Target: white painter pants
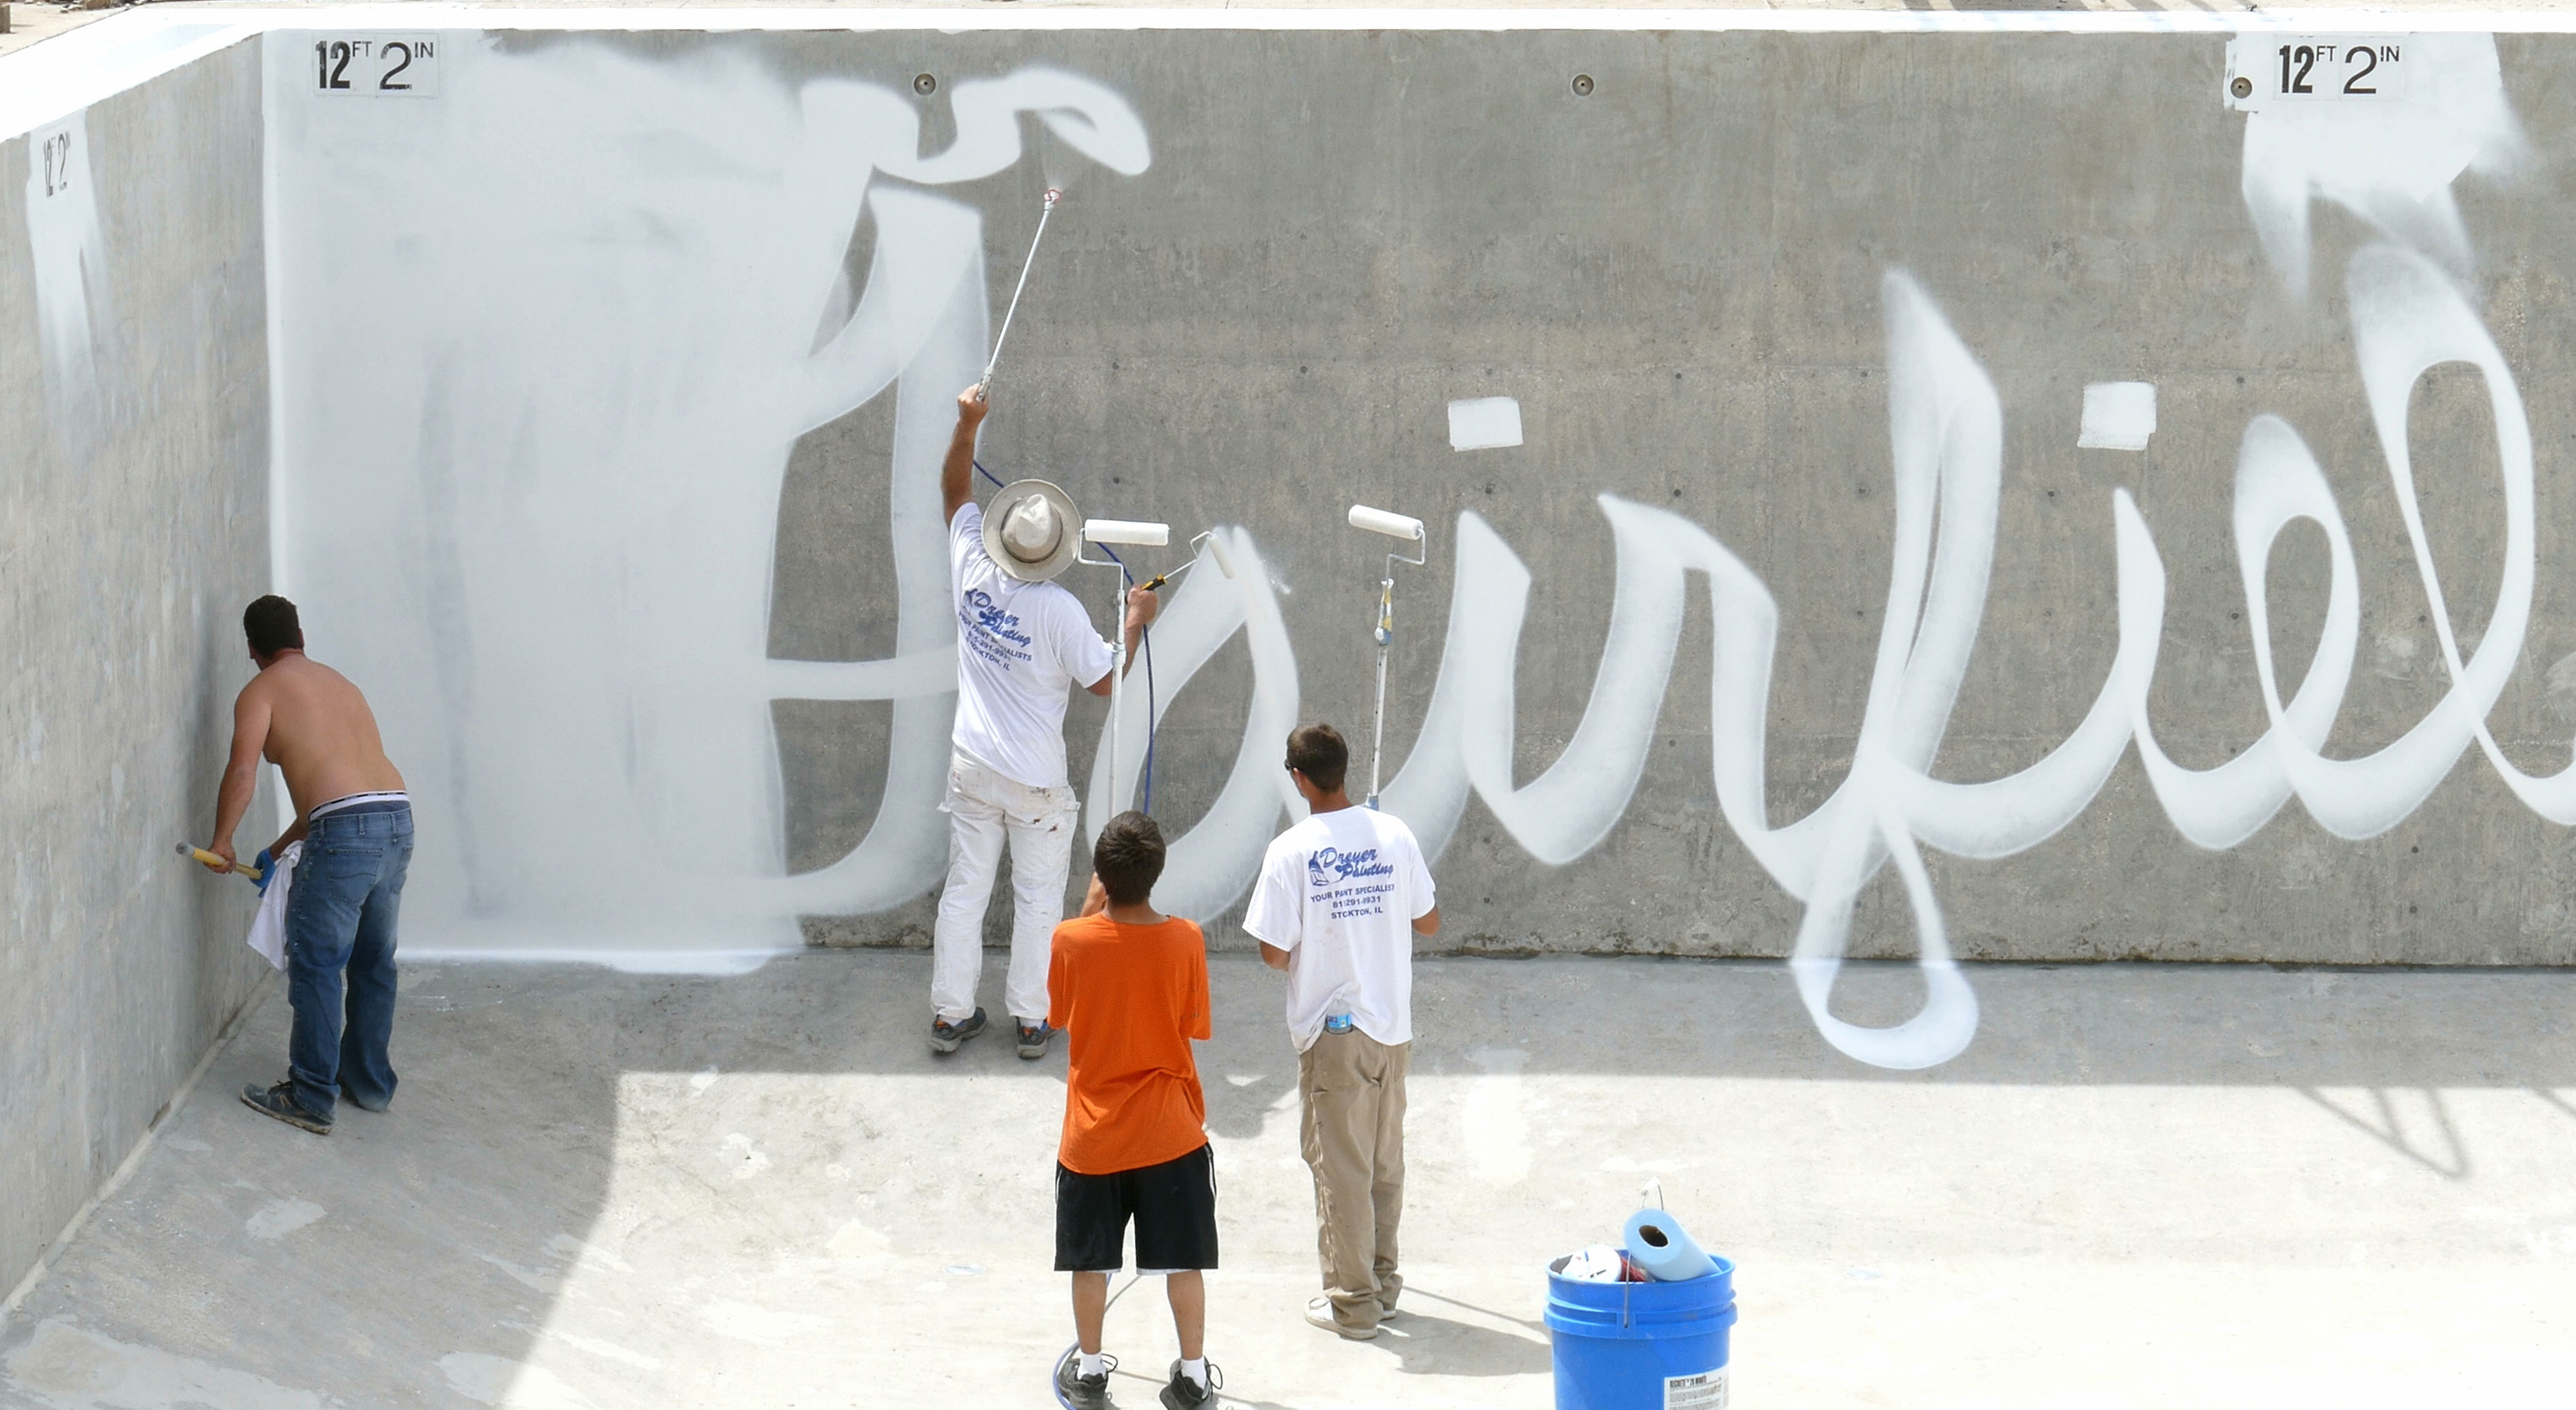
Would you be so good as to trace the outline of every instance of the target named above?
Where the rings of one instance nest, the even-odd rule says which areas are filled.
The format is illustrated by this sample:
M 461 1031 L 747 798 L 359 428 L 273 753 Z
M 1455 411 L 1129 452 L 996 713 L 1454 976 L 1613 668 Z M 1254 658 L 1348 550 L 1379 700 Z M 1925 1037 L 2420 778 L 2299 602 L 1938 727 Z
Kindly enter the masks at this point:
M 950 815 L 950 862 L 935 924 L 932 996 L 936 1017 L 954 1023 L 973 1014 L 983 966 L 983 923 L 1006 836 L 1012 857 L 1014 922 L 1004 998 L 1009 1013 L 1024 1023 L 1043 1022 L 1049 1010 L 1048 981 L 1052 931 L 1062 918 L 1072 842 L 1078 826 L 1079 803 L 1072 788 L 1031 788 L 961 756 L 952 756 L 950 784 L 942 810 Z

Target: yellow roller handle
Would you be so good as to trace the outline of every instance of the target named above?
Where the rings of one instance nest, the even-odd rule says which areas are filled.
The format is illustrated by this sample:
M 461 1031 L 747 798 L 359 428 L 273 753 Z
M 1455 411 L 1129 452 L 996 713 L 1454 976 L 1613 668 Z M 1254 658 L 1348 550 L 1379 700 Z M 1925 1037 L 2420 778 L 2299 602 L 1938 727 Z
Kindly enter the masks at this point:
M 185 843 L 179 843 L 176 849 L 178 855 L 209 867 L 233 872 L 244 876 L 256 882 L 262 878 L 261 870 L 252 865 L 236 861 L 228 863 L 216 853 Z

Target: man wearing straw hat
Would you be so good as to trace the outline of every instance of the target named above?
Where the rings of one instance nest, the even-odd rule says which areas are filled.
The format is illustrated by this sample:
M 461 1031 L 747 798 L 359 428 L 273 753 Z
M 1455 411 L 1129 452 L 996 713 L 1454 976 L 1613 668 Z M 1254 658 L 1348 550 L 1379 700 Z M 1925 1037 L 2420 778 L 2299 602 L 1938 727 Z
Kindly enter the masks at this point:
M 1023 479 L 997 492 L 988 511 L 971 500 L 977 433 L 988 408 L 983 386 L 965 390 L 941 477 L 958 635 L 958 692 L 950 782 L 943 809 L 951 818 L 950 863 L 934 930 L 932 1050 L 949 1054 L 984 1028 L 987 1015 L 976 1003 L 982 968 L 982 927 L 1005 840 L 1011 852 L 1015 915 L 1004 997 L 1017 1026 L 1019 1056 L 1043 1057 L 1051 1037 L 1047 980 L 1053 930 L 1061 918 L 1079 803 L 1070 782 L 1061 725 L 1072 686 L 1110 695 L 1113 654 L 1071 592 L 1053 580 L 1078 557 L 1080 521 L 1067 494 L 1049 482 Z M 1152 591 L 1138 586 L 1127 594 L 1124 631 L 1128 662 L 1159 604 Z

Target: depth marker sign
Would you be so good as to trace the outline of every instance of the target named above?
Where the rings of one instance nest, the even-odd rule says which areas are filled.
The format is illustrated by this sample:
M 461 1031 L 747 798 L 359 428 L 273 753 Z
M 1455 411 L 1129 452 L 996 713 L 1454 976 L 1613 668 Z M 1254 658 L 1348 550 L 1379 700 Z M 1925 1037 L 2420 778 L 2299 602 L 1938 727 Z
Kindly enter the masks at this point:
M 311 73 L 316 92 L 328 95 L 357 95 L 399 97 L 434 97 L 437 93 L 437 37 L 433 34 L 372 34 L 363 36 L 321 37 L 315 40 Z
M 2405 61 L 2413 36 L 2400 34 L 2354 35 L 2314 37 L 2282 36 L 2278 38 L 2243 36 L 2230 47 L 2231 70 L 2227 93 L 2228 106 L 2255 112 L 2270 105 L 2403 99 L 2409 70 Z

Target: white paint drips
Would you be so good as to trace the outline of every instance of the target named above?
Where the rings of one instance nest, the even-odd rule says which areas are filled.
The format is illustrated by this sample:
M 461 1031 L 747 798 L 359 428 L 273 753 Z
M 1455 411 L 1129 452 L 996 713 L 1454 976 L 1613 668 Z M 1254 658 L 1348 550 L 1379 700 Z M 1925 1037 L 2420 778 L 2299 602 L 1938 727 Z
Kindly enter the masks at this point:
M 39 1324 L 27 1343 L 8 1354 L 3 1389 L 21 1389 L 43 1397 L 42 1403 L 60 1410 L 324 1410 L 325 1400 L 315 1392 L 288 1388 L 254 1374 L 144 1346 L 126 1344 L 73 1325 L 67 1317 L 56 1317 Z
M 1533 1163 L 1522 1073 L 1528 1054 L 1520 1049 L 1480 1049 L 1468 1055 L 1483 1072 L 1469 1084 L 1461 1109 L 1461 1149 L 1473 1163 L 1475 1178 L 1487 1184 L 1506 1189 L 1526 1181 Z
M 531 52 L 451 41 L 439 103 L 352 109 L 309 94 L 296 42 L 269 45 L 269 117 L 278 204 L 280 446 L 295 537 L 287 563 L 323 652 L 369 688 L 424 814 L 406 917 L 438 951 L 548 943 L 701 953 L 799 945 L 793 915 L 881 910 L 932 885 L 945 859 L 940 799 L 954 677 L 937 475 L 957 393 L 980 369 L 987 322 L 978 212 L 920 188 L 986 178 L 1022 159 L 1021 114 L 1032 114 L 1072 152 L 1129 175 L 1149 163 L 1146 134 L 1126 101 L 1090 79 L 1038 67 L 954 85 L 955 140 L 925 154 L 914 95 L 836 78 L 792 84 L 743 56 L 672 64 L 580 37 Z M 891 560 L 902 583 L 892 656 L 866 662 L 770 662 L 765 649 L 779 487 L 797 437 L 894 390 Z M 814 873 L 785 877 L 780 777 L 769 711 L 773 698 L 892 700 L 890 761 L 876 823 L 850 855 Z M 872 242 L 870 272 L 854 299 L 840 273 L 855 236 Z M 566 806 L 604 821 L 567 830 Z
M 546 1368 L 479 1353 L 450 1353 L 437 1363 L 450 1389 L 464 1398 L 486 1405 L 506 1407 L 510 1410 L 591 1410 L 592 1403 L 574 1387 Z
M 274 1241 L 317 1222 L 325 1216 L 326 1211 L 319 1205 L 299 1199 L 284 1199 L 270 1202 L 254 1213 L 245 1223 L 246 1232 L 253 1238 Z
M 445 823 L 426 828 L 414 906 L 439 922 L 686 930 L 890 908 L 936 882 L 953 657 L 935 479 L 956 392 L 981 367 L 987 319 L 978 213 L 941 195 L 871 184 L 877 169 L 921 185 L 982 177 L 1020 159 L 1015 114 L 1029 112 L 1113 171 L 1144 169 L 1146 137 L 1126 102 L 1087 80 L 1042 70 L 957 85 L 955 144 L 923 157 L 912 98 L 832 79 L 792 88 L 747 65 L 664 65 L 579 40 L 524 54 L 456 47 L 436 161 L 393 104 L 309 123 L 298 71 L 271 76 L 286 231 L 331 231 L 335 243 L 281 256 L 310 282 L 280 304 L 299 584 L 311 584 L 319 635 L 360 645 L 359 675 L 389 703 L 388 731 Z M 2276 108 L 2247 116 L 2242 190 L 2264 249 L 2292 293 L 2307 289 L 2309 202 L 2342 204 L 2389 237 L 2352 257 L 2346 276 L 2359 370 L 2428 598 L 2447 695 L 2398 742 L 2359 760 L 2323 757 L 2358 655 L 2359 575 L 2329 480 L 2292 424 L 2258 415 L 2241 438 L 2232 522 L 2267 733 L 2221 767 L 2184 769 L 2158 746 L 2147 704 L 2164 629 L 2165 567 L 2129 493 L 2107 497 L 2117 585 L 2117 653 L 2084 720 L 2042 760 L 2008 777 L 1962 783 L 1932 776 L 1983 617 L 1999 527 L 2004 420 L 1996 387 L 1927 291 L 1901 270 L 1883 277 L 1896 549 L 1850 773 L 1814 812 L 1774 828 L 1765 789 L 1767 709 L 1782 618 L 1766 586 L 1716 536 L 1668 509 L 1600 496 L 1618 556 L 1611 621 L 1585 713 L 1554 763 L 1515 786 L 1515 670 L 1533 577 L 1492 526 L 1472 512 L 1457 520 L 1449 627 L 1423 728 L 1383 799 L 1438 855 L 1476 795 L 1518 846 L 1548 865 L 1583 857 L 1621 822 L 1647 764 L 1696 574 L 1712 603 L 1711 774 L 1721 813 L 1770 877 L 1805 908 L 1791 962 L 1803 1003 L 1834 1047 L 1881 1067 L 1929 1067 L 1961 1052 L 1977 1029 L 1977 1000 L 1953 962 L 1921 850 L 1990 860 L 2035 846 L 2081 813 L 2134 741 L 2154 795 L 2184 837 L 2217 849 L 2253 836 L 2293 795 L 2334 834 L 2367 838 L 2409 814 L 2473 742 L 2536 812 L 2576 823 L 2576 772 L 2534 779 L 2504 761 L 2484 722 L 2526 638 L 2536 570 L 2532 441 L 2512 372 L 2455 282 L 2471 251 L 2448 185 L 2462 170 L 2507 171 L 2522 144 L 2489 37 L 2417 35 L 2403 107 Z M 866 662 L 770 662 L 761 655 L 779 483 L 795 437 L 893 387 L 896 400 L 889 506 L 898 591 L 894 653 Z M 1220 530 L 1237 573 L 1188 577 L 1155 630 L 1155 705 L 1165 708 L 1238 629 L 1256 676 L 1241 749 L 1215 805 L 1174 844 L 1159 898 L 1180 914 L 1214 915 L 1242 895 L 1282 814 L 1296 815 L 1275 752 L 1301 701 L 1276 583 L 1248 531 Z M 2407 395 L 2427 367 L 2450 360 L 2478 367 L 2488 389 L 2503 479 L 2507 543 L 2496 611 L 2473 652 L 2456 639 L 2423 529 L 2406 439 Z M 783 878 L 779 780 L 766 712 L 772 697 L 892 701 L 883 801 L 861 844 L 824 870 Z M 1828 1011 L 1858 896 L 1890 862 L 1906 889 L 1928 995 L 1921 1012 L 1891 1029 L 1849 1025 Z M 2264 572 L 2274 542 L 2299 519 L 2324 530 L 2331 566 L 2324 625 L 2295 695 L 2283 701 L 2273 667 Z M 2154 388 L 2130 382 L 2089 387 L 2081 444 L 2142 448 L 2155 428 Z M 364 289 L 410 335 L 398 373 L 350 336 L 341 295 Z M 1118 779 L 1094 766 L 1091 827 L 1138 796 L 1139 750 Z M 1517 404 L 1509 432 L 1453 404 L 1453 446 L 1518 443 Z M 860 220 L 875 229 L 870 275 L 855 291 L 838 271 Z M 386 522 L 422 525 L 413 562 L 386 563 Z M 556 825 L 563 798 L 609 821 L 588 831 Z M 1125 725 L 1142 738 L 1147 694 L 1130 690 Z M 326 473 L 361 456 L 386 471 L 366 478 Z M 518 631 L 528 603 L 545 604 L 548 632 Z M 714 283 L 684 307 L 660 291 Z
M 827 1319 L 809 1314 L 782 1312 L 735 1300 L 716 1299 L 701 1307 L 701 1320 L 711 1329 L 724 1336 L 765 1346 L 777 1346 L 830 1325 Z
M 1209 916 L 1223 911 L 1247 892 L 1283 808 L 1300 817 L 1304 806 L 1277 762 L 1282 742 L 1298 722 L 1299 686 L 1294 655 L 1266 566 L 1248 532 L 1220 528 L 1234 576 L 1215 571 L 1209 550 L 1183 581 L 1152 628 L 1152 665 L 1132 671 L 1121 703 L 1127 739 L 1146 738 L 1149 680 L 1155 713 L 1166 712 L 1190 680 L 1237 631 L 1244 633 L 1251 660 L 1254 696 L 1234 765 L 1225 784 L 1196 824 L 1168 842 L 1166 868 L 1156 888 L 1157 901 L 1174 915 Z M 1086 841 L 1095 840 L 1109 818 L 1137 804 L 1145 751 L 1129 746 L 1117 780 L 1110 779 L 1109 724 L 1104 720 L 1088 790 Z
M 108 263 L 97 201 L 97 186 L 84 110 L 29 133 L 25 210 L 34 279 L 42 370 L 51 412 L 48 421 L 83 455 L 103 428 L 95 330 L 114 326 Z
M 2276 104 L 2247 115 L 2241 191 L 2265 251 L 2291 293 L 2305 297 L 2310 277 L 2309 209 L 2312 197 L 2339 203 L 2395 241 L 2429 254 L 2463 276 L 2473 264 L 2471 246 L 2449 186 L 2465 169 L 2496 177 L 2517 168 L 2525 152 L 2524 138 L 2505 93 L 2492 34 L 2420 33 L 2408 36 L 2404 61 L 2410 71 L 2403 94 L 2371 102 L 2312 105 Z M 2229 71 L 2260 70 L 2281 36 L 2259 31 L 2230 38 Z

